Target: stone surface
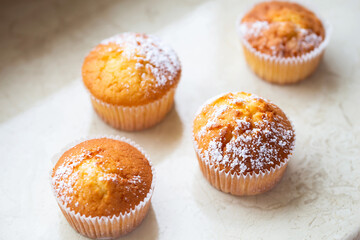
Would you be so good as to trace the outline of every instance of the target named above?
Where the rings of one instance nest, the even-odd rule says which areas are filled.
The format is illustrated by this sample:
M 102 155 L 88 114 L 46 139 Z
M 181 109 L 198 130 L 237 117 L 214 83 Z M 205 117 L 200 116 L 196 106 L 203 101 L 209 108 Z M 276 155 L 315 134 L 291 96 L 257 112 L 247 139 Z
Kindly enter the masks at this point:
M 354 26 L 360 22 L 359 1 L 315 1 L 310 3 L 333 25 L 332 38 L 323 60 L 317 71 L 308 79 L 298 84 L 287 86 L 271 85 L 257 78 L 246 65 L 235 30 L 235 19 L 252 4 L 242 1 L 111 1 L 47 1 L 32 1 L 2 2 L 0 28 L 0 147 L 2 155 L 0 163 L 0 239 L 84 239 L 71 228 L 61 213 L 50 190 L 49 177 L 52 156 L 73 140 L 86 136 L 116 134 L 133 139 L 149 153 L 157 171 L 157 183 L 150 212 L 140 227 L 122 239 L 359 239 L 360 225 L 360 96 L 360 50 L 359 33 Z M 270 99 L 282 108 L 293 121 L 297 132 L 296 150 L 283 179 L 277 187 L 270 192 L 254 197 L 237 197 L 222 193 L 211 187 L 201 175 L 192 146 L 191 135 L 192 120 L 198 107 L 210 97 L 226 91 L 247 91 Z M 101 40 L 122 31 L 136 31 L 156 34 L 171 45 L 177 52 L 182 63 L 183 73 L 176 97 L 176 106 L 161 124 L 148 130 L 132 133 L 117 131 L 103 123 L 93 111 L 87 94 L 81 82 L 80 70 L 84 56 Z

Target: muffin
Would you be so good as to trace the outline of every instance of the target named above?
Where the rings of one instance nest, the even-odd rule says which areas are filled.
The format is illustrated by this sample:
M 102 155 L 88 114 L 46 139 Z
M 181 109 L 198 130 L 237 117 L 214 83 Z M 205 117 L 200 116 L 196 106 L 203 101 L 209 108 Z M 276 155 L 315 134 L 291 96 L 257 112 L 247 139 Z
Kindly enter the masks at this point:
M 250 67 L 258 76 L 267 81 L 280 84 L 295 83 L 309 76 L 317 67 L 327 45 L 329 40 L 329 29 L 326 30 L 321 20 L 312 12 L 299 4 L 291 2 L 270 1 L 257 4 L 246 15 L 242 17 L 237 26 L 247 63 Z
M 173 105 L 175 90 L 180 79 L 181 72 L 181 68 L 179 60 L 176 54 L 170 47 L 154 36 L 137 33 L 123 33 L 110 38 L 103 41 L 91 51 L 84 61 L 82 69 L 82 75 L 83 81 L 90 94 L 93 107 L 97 113 L 105 122 L 118 129 L 130 131 L 139 130 L 151 127 L 162 120 L 171 109 Z
M 116 238 L 133 230 L 141 223 L 149 210 L 151 198 L 154 186 L 154 171 L 149 161 L 147 156 L 140 147 L 128 140 L 123 138 L 103 138 L 87 140 L 76 145 L 63 153 L 56 163 L 51 173 L 51 183 L 54 194 L 61 210 L 71 226 L 77 231 L 83 235 L 90 238 Z
M 228 93 L 207 102 L 199 111 L 193 122 L 193 141 L 201 171 L 211 185 L 224 192 L 236 195 L 255 195 L 270 190 L 279 182 L 283 175 L 294 148 L 295 134 L 291 123 L 281 109 L 274 104 L 262 98 L 252 94 L 241 92 Z

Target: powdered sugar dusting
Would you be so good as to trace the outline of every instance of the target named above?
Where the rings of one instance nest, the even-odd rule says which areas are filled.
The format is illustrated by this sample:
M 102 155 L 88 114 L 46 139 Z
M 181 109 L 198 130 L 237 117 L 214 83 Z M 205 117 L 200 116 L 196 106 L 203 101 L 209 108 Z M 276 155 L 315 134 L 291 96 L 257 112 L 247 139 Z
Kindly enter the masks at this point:
M 102 182 L 117 182 L 127 183 L 131 185 L 136 185 L 141 183 L 144 181 L 140 175 L 136 175 L 131 177 L 125 177 L 113 172 L 101 171 L 98 170 L 97 161 L 104 158 L 104 156 L 96 152 L 98 151 L 89 151 L 85 149 L 82 149 L 82 154 L 67 156 L 66 158 L 60 166 L 58 166 L 53 175 L 52 179 L 52 183 L 55 193 L 57 197 L 65 206 L 74 200 L 74 196 L 76 196 L 77 192 L 77 184 L 81 175 L 83 181 L 88 176 L 90 177 L 97 176 L 95 181 Z M 82 168 L 85 166 L 86 171 L 86 175 L 85 177 Z M 121 167 L 117 169 L 121 171 L 123 170 Z M 75 202 L 75 206 L 79 205 Z
M 204 125 L 200 131 L 199 130 L 198 136 L 201 137 L 205 134 L 208 129 L 212 129 L 211 128 L 216 126 L 216 121 L 221 115 L 224 112 L 228 109 L 228 106 L 224 105 L 222 105 L 214 111 L 212 115 L 210 120 L 209 120 L 205 126 Z
M 54 188 L 55 193 L 60 200 L 61 200 L 63 204 L 67 204 L 72 201 L 72 193 L 74 193 L 74 186 L 79 177 L 78 172 L 74 171 L 76 169 L 89 153 L 86 152 L 82 154 L 72 158 L 71 160 L 65 162 L 57 168 L 52 178 L 52 184 Z
M 196 138 L 200 142 L 202 137 L 206 136 L 211 138 L 208 144 L 199 149 L 204 160 L 211 164 L 218 164 L 234 169 L 239 173 L 244 173 L 252 171 L 257 172 L 266 169 L 279 163 L 280 159 L 283 159 L 290 154 L 294 145 L 294 132 L 290 123 L 286 118 L 279 114 L 268 114 L 265 112 L 262 116 L 261 121 L 254 121 L 251 116 L 245 116 L 234 113 L 239 110 L 233 105 L 227 104 L 225 105 L 215 106 L 215 110 L 208 119 L 207 124 L 197 133 Z M 228 111 L 233 111 L 235 116 L 241 117 L 234 117 L 233 121 L 226 124 L 219 121 L 220 114 Z M 250 104 L 260 100 L 262 98 L 252 95 L 246 99 L 242 99 L 241 103 L 245 102 L 245 108 Z M 229 97 L 227 102 L 238 102 Z M 215 124 L 217 124 L 217 130 L 210 129 Z M 226 139 L 225 136 L 230 134 L 231 139 Z
M 322 41 L 322 37 L 316 34 L 305 29 L 303 29 L 302 33 L 302 37 L 300 41 L 299 39 L 299 43 L 301 46 L 301 48 L 305 49 L 309 49 L 313 47 L 314 46 L 319 46 Z
M 247 22 L 240 24 L 240 31 L 243 35 L 247 37 L 248 36 L 257 37 L 261 35 L 263 31 L 269 28 L 269 23 L 266 21 L 254 21 L 256 22 L 247 23 Z
M 273 56 L 282 57 L 294 56 L 308 52 L 319 46 L 324 39 L 311 30 L 302 28 L 298 25 L 287 22 L 272 22 L 270 23 L 266 21 L 255 21 L 253 22 L 244 22 L 239 25 L 239 29 L 240 33 L 252 46 L 258 50 Z M 292 36 L 283 36 L 282 33 L 288 28 Z
M 138 184 L 142 182 L 142 180 L 141 176 L 137 175 L 135 176 L 133 176 L 130 180 L 129 178 L 128 182 L 134 184 Z
M 137 59 L 136 69 L 144 68 L 149 70 L 154 77 L 158 86 L 163 86 L 169 82 L 173 82 L 175 80 L 180 69 L 180 62 L 176 54 L 173 49 L 154 36 L 150 35 L 131 33 L 123 33 L 102 41 L 101 44 L 117 43 L 121 48 L 118 50 L 129 59 Z

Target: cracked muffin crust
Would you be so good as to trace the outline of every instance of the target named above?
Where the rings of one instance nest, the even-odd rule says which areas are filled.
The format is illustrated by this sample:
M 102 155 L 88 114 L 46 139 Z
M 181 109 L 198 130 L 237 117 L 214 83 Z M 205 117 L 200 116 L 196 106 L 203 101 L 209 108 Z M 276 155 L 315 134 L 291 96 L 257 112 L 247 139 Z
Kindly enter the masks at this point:
M 313 50 L 319 46 L 325 37 L 325 30 L 323 24 L 314 13 L 299 4 L 290 2 L 271 1 L 258 4 L 241 19 L 240 30 L 245 39 L 249 42 L 252 47 L 261 52 L 272 56 L 283 57 L 293 57 L 300 56 Z
M 153 177 L 151 166 L 149 162 L 146 158 L 139 150 L 127 143 L 117 140 L 106 138 L 99 138 L 85 141 L 75 146 L 64 153 L 60 158 L 53 169 L 52 174 L 52 183 L 55 194 L 58 200 L 66 207 L 75 212 L 88 217 L 118 216 L 132 210 L 142 201 L 146 198 L 151 188 Z
M 134 106 L 143 105 L 161 98 L 172 88 L 176 86 L 180 78 L 181 72 L 181 68 L 179 60 L 175 52 L 168 46 L 155 36 L 137 33 L 123 33 L 110 38 L 103 41 L 91 51 L 84 61 L 82 69 L 83 82 L 92 95 L 98 99 L 107 103 L 115 105 L 128 106 Z
M 308 77 L 315 71 L 321 60 L 328 44 L 331 33 L 331 26 L 325 22 L 325 24 L 312 12 L 306 8 L 294 2 L 278 1 L 266 1 L 257 4 L 244 16 L 236 23 L 237 29 L 243 49 L 243 52 L 247 63 L 254 73 L 264 80 L 272 83 L 281 84 L 289 84 L 298 82 Z
M 252 94 L 241 92 L 225 94 L 206 103 L 198 113 L 194 120 L 193 127 L 193 140 L 200 167 L 204 175 L 213 186 L 222 191 L 237 195 L 254 195 L 271 189 L 281 179 L 294 148 L 295 134 L 291 123 L 281 109 L 274 104 L 262 98 Z
M 176 88 L 180 79 L 181 71 L 180 61 L 175 53 L 170 47 L 154 36 L 138 33 L 122 33 L 101 42 L 98 46 L 93 49 L 85 59 L 82 69 L 82 73 L 83 81 L 90 94 L 92 105 L 97 114 L 107 123 L 115 128 L 128 131 L 136 131 L 145 129 L 153 126 L 161 121 L 171 109 L 173 105 Z
M 274 104 L 254 95 L 242 92 L 238 93 L 230 93 L 226 94 L 206 105 L 197 116 L 194 121 L 194 127 L 193 131 L 195 140 L 202 154 L 209 163 L 218 166 L 220 170 L 224 169 L 225 172 L 246 174 L 247 173 L 259 173 L 259 171 L 268 170 L 284 161 L 292 151 L 294 144 L 294 132 L 291 124 L 282 110 Z

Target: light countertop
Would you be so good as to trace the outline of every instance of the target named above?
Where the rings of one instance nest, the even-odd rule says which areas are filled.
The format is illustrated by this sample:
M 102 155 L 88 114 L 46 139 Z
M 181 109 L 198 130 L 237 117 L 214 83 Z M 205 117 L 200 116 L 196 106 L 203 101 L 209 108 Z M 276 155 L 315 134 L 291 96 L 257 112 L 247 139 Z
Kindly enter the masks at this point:
M 148 1 L 69 1 L 22 1 L 4 1 L 1 8 L 0 35 L 0 147 L 1 151 L 0 170 L 0 239 L 85 239 L 73 230 L 61 213 L 51 192 L 49 178 L 52 156 L 69 143 L 84 136 L 105 135 L 119 135 L 127 137 L 140 144 L 151 157 L 157 172 L 157 180 L 149 214 L 141 225 L 124 239 L 355 239 L 360 237 L 360 62 L 359 1 L 315 1 L 310 4 L 332 24 L 333 32 L 323 60 L 318 69 L 310 78 L 298 84 L 287 86 L 272 85 L 257 78 L 247 66 L 235 30 L 235 21 L 238 15 L 252 5 L 243 1 L 168 1 L 164 0 Z M 297 135 L 296 150 L 282 181 L 270 192 L 252 197 L 236 197 L 218 191 L 209 185 L 200 172 L 191 141 L 191 125 L 196 110 L 208 98 L 227 91 L 247 91 L 268 98 L 282 108 L 294 123 Z M 175 107 L 159 125 L 148 130 L 133 133 L 118 131 L 104 124 L 94 112 L 81 81 L 80 70 L 84 56 L 101 40 L 123 31 L 147 32 L 158 35 L 175 49 L 182 63 L 183 74 L 177 91 Z

